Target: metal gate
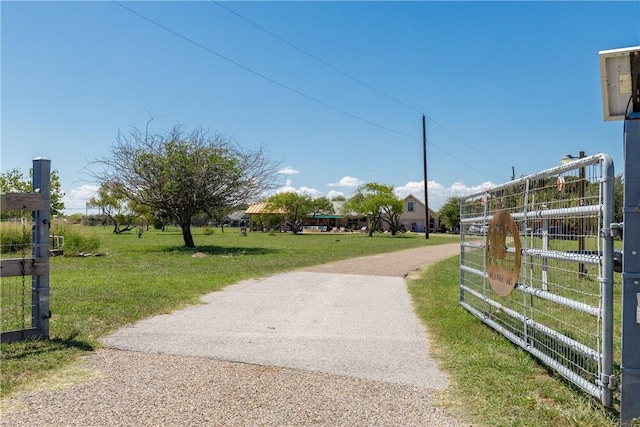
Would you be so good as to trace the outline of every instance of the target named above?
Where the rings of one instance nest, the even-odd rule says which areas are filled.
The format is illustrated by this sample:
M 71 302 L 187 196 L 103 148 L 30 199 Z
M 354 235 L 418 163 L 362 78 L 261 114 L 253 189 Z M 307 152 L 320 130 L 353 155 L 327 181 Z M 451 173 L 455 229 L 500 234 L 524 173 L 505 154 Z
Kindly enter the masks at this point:
M 614 253 L 614 237 L 617 231 L 613 220 L 614 208 L 614 171 L 611 159 L 605 153 L 573 160 L 560 166 L 534 174 L 461 198 L 460 304 L 490 326 L 599 400 L 606 406 L 611 406 L 618 382 L 613 370 L 614 366 L 614 284 L 613 279 L 614 265 L 620 261 L 618 253 Z M 619 341 L 616 350 L 619 356 Z

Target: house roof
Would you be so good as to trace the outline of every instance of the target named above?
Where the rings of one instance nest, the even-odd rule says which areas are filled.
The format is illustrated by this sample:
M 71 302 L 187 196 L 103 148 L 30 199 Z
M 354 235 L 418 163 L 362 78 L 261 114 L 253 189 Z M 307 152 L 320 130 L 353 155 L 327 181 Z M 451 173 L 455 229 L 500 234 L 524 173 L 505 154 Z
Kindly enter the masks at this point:
M 276 210 L 272 210 L 270 207 L 271 204 L 267 202 L 261 202 L 250 206 L 245 212 L 250 215 L 253 214 L 265 214 L 280 213 L 284 213 L 283 209 Z
M 424 206 L 424 203 L 422 201 L 412 194 L 410 194 L 404 198 L 405 201 L 409 199 L 413 199 L 412 200 L 417 202 L 423 206 Z
M 415 196 L 412 194 L 410 194 L 403 199 L 405 201 L 407 201 L 409 199 L 418 203 L 422 206 L 425 206 L 424 202 L 423 202 Z M 430 207 L 429 209 L 430 215 L 435 216 L 433 217 L 437 216 L 435 211 L 433 211 Z

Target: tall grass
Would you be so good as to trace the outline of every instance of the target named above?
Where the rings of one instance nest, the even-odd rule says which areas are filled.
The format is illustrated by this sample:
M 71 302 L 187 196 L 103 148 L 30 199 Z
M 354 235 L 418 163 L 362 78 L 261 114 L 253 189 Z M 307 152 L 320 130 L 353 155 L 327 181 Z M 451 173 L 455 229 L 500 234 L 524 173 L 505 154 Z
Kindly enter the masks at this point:
M 100 239 L 95 231 L 93 231 L 88 228 L 81 228 L 68 225 L 63 225 L 55 224 L 51 229 L 50 234 L 53 236 L 60 236 L 64 238 L 64 249 L 69 254 L 74 255 L 84 252 L 89 252 L 97 250 L 100 246 Z M 17 222 L 0 222 L 0 238 L 2 253 L 9 254 L 26 251 L 30 253 L 31 249 L 32 231 L 30 221 L 28 225 Z
M 51 232 L 53 236 L 62 236 L 64 239 L 64 252 L 68 255 L 76 255 L 81 253 L 85 253 L 97 251 L 100 247 L 101 242 L 96 232 L 88 229 L 69 225 L 57 225 L 52 228 Z
M 28 250 L 30 251 L 31 237 L 31 227 L 26 225 L 27 224 L 22 225 L 16 222 L 0 222 L 0 249 L 3 254 L 21 252 Z

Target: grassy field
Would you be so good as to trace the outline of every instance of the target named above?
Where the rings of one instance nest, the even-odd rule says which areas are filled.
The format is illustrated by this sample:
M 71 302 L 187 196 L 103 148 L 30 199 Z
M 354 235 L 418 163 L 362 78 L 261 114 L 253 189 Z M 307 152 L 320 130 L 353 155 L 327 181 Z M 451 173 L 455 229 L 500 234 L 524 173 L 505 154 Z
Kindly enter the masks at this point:
M 100 239 L 99 256 L 53 258 L 51 269 L 51 341 L 2 344 L 2 396 L 30 388 L 45 377 L 72 370 L 80 356 L 100 346 L 98 338 L 124 325 L 152 315 L 170 312 L 185 305 L 199 303 L 199 296 L 246 278 L 261 277 L 306 266 L 359 256 L 458 241 L 458 236 L 432 235 L 430 239 L 407 234 L 398 236 L 378 235 L 368 239 L 365 234 L 334 235 L 322 234 L 306 235 L 250 233 L 245 238 L 235 229 L 216 230 L 213 235 L 203 235 L 199 229 L 194 229 L 194 238 L 202 257 L 183 247 L 179 229 L 145 232 L 140 240 L 135 234 L 113 235 L 110 228 L 79 228 L 82 232 Z M 418 314 L 428 327 L 433 352 L 452 379 L 452 387 L 438 397 L 440 405 L 476 425 L 533 426 L 548 425 L 571 426 L 603 426 L 616 424 L 615 415 L 603 410 L 597 403 L 552 374 L 527 355 L 490 330 L 458 305 L 458 257 L 440 263 L 426 271 L 421 278 L 410 282 L 410 290 Z

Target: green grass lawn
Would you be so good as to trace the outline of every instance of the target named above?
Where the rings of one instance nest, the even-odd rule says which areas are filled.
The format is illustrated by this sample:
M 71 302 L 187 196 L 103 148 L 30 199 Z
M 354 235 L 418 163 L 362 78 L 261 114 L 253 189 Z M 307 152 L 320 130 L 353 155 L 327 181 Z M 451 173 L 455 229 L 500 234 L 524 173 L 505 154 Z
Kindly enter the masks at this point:
M 83 233 L 96 234 L 102 242 L 98 257 L 66 257 L 51 259 L 51 340 L 24 343 L 2 344 L 2 396 L 27 389 L 47 377 L 73 368 L 80 356 L 99 347 L 98 338 L 122 326 L 153 315 L 170 312 L 186 305 L 199 303 L 199 296 L 243 279 L 261 277 L 306 266 L 354 257 L 458 241 L 459 236 L 431 235 L 429 241 L 420 235 L 375 235 L 371 238 L 359 233 L 343 235 L 316 234 L 306 235 L 250 233 L 245 238 L 235 229 L 216 230 L 213 235 L 205 235 L 194 228 L 194 240 L 205 257 L 193 257 L 193 252 L 184 248 L 180 231 L 172 228 L 164 232 L 149 230 L 139 240 L 135 233 L 117 236 L 112 234 L 110 228 L 80 228 Z M 411 281 L 409 287 L 417 313 L 428 327 L 432 352 L 453 381 L 451 387 L 438 396 L 439 404 L 474 425 L 501 426 L 614 426 L 618 420 L 592 399 L 551 373 L 527 354 L 509 343 L 458 305 L 458 257 L 434 265 L 418 279 Z

